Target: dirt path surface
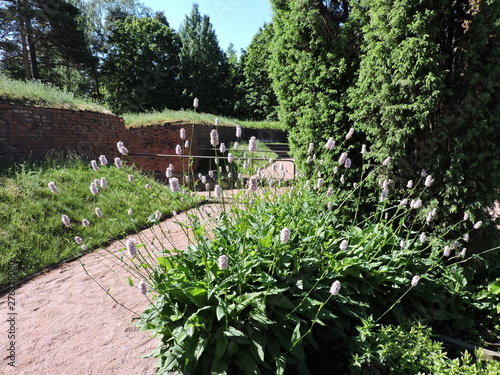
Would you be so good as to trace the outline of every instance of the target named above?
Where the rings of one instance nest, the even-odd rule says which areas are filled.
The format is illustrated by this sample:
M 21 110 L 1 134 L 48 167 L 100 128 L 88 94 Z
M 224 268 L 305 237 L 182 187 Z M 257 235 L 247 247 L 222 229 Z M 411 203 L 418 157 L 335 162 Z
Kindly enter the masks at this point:
M 130 274 L 114 263 L 114 257 L 109 253 L 124 248 L 125 239 L 114 243 L 107 248 L 79 258 L 85 265 L 85 270 L 79 260 L 64 264 L 55 269 L 43 273 L 15 290 L 15 315 L 8 315 L 8 296 L 1 296 L 0 309 L 2 313 L 1 334 L 2 363 L 0 374 L 33 375 L 150 375 L 155 374 L 156 359 L 140 359 L 157 347 L 159 340 L 150 338 L 148 332 L 139 332 L 132 322 L 135 315 L 118 304 L 87 275 L 86 271 L 114 296 L 116 300 L 139 314 L 150 303 L 136 288 L 128 285 L 127 278 Z M 135 235 L 137 243 L 148 243 L 152 249 L 160 242 L 173 244 L 176 249 L 185 249 L 188 245 L 188 238 L 175 221 L 185 221 L 187 214 L 181 214 L 163 222 L 159 225 Z M 15 319 L 15 367 L 10 366 L 8 330 L 11 324 L 6 317 Z M 216 210 L 215 206 L 203 206 L 201 210 L 205 213 Z

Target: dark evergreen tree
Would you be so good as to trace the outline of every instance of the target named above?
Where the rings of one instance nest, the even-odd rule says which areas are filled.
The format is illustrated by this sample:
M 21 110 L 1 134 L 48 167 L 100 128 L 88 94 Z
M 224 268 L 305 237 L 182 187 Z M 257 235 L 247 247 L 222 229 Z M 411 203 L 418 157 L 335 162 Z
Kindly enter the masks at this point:
M 2 56 L 2 70 L 13 78 L 40 79 L 45 82 L 49 82 L 59 86 L 68 88 L 67 76 L 70 72 L 75 71 L 81 74 L 95 67 L 96 62 L 91 53 L 81 25 L 78 20 L 79 12 L 76 7 L 62 0 L 9 0 L 3 2 L 0 14 L 2 21 L 0 28 L 1 36 L 1 44 L 5 52 Z
M 244 96 L 238 103 L 237 112 L 245 118 L 256 120 L 272 120 L 277 118 L 277 99 L 273 89 L 269 71 L 270 67 L 271 49 L 271 44 L 273 36 L 273 29 L 272 24 L 265 24 L 257 33 L 253 38 L 247 50 L 243 55 L 241 59 L 241 68 L 243 75 L 240 89 Z
M 169 109 L 179 109 L 181 93 L 178 79 L 179 71 L 179 39 L 175 32 L 168 26 L 157 20 L 149 18 L 127 18 L 123 21 L 116 21 L 108 42 L 110 47 L 102 69 L 105 96 L 106 100 L 114 111 L 118 113 Z
M 500 1 L 469 1 L 363 0 L 357 5 L 354 12 L 364 19 L 363 34 L 363 54 L 356 87 L 351 93 L 352 118 L 356 127 L 364 131 L 372 143 L 372 150 L 381 160 L 388 155 L 393 156 L 392 171 L 394 181 L 403 183 L 418 176 L 422 167 L 434 176 L 435 183 L 423 193 L 428 205 L 439 207 L 441 221 L 448 223 L 461 220 L 465 211 L 471 213 L 474 219 L 490 223 L 484 209 L 500 198 L 498 187 L 500 183 L 500 108 L 498 104 L 500 92 Z
M 289 132 L 290 147 L 297 163 L 305 170 L 307 144 L 311 142 L 323 145 L 328 138 L 334 136 L 343 137 L 352 125 L 348 115 L 348 99 L 346 90 L 354 80 L 357 64 L 356 41 L 358 37 L 355 29 L 349 19 L 349 1 L 294 0 L 288 1 L 272 0 L 275 16 L 273 20 L 274 33 L 270 69 L 274 90 L 278 98 L 280 119 Z
M 227 88 L 227 82 L 229 71 L 228 60 L 226 55 L 219 45 L 216 34 L 212 27 L 208 16 L 200 14 L 198 5 L 194 4 L 190 15 L 185 17 L 184 21 L 179 30 L 181 41 L 180 61 L 181 73 L 181 83 L 184 89 L 183 94 L 183 108 L 192 108 L 193 99 L 198 98 L 200 102 L 200 111 L 209 112 L 219 114 L 227 114 L 232 111 L 231 94 Z

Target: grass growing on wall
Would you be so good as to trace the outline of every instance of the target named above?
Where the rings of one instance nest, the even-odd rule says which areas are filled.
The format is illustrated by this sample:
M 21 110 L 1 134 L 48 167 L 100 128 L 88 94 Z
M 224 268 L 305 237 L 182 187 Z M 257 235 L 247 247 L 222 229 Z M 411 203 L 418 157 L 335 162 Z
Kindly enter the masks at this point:
M 0 74 L 0 101 L 4 101 L 18 103 L 35 106 L 59 109 L 78 110 L 85 110 L 110 114 L 111 112 L 103 106 L 96 103 L 88 99 L 76 97 L 73 93 L 62 90 L 54 86 L 37 81 L 21 81 L 8 78 Z
M 127 127 L 142 127 L 156 125 L 166 123 L 191 123 L 213 125 L 217 116 L 206 113 L 201 113 L 190 110 L 180 110 L 176 111 L 172 110 L 165 110 L 160 112 L 136 113 L 127 113 L 123 115 Z M 223 117 L 219 117 L 221 126 L 231 126 L 235 127 L 238 124 L 248 128 L 277 129 L 281 129 L 280 123 L 276 121 L 241 121 L 237 119 Z

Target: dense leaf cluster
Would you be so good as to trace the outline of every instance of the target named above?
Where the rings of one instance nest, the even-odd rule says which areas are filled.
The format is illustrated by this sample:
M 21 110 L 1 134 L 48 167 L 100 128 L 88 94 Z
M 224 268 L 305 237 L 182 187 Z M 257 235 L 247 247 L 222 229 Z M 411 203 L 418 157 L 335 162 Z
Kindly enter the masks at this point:
M 272 49 L 271 75 L 279 103 L 279 113 L 290 133 L 291 148 L 296 159 L 305 169 L 305 149 L 308 142 L 323 143 L 330 136 L 340 141 L 352 126 L 355 130 L 355 141 L 367 144 L 371 156 L 380 162 L 388 156 L 392 157 L 390 176 L 392 192 L 397 192 L 422 169 L 432 174 L 436 181 L 422 196 L 427 207 L 443 207 L 448 211 L 440 214 L 439 221 L 444 225 L 459 218 L 467 211 L 489 223 L 489 218 L 484 209 L 500 198 L 498 191 L 500 183 L 500 122 L 499 118 L 500 69 L 499 62 L 500 3 L 496 1 L 467 2 L 452 0 L 430 1 L 396 0 L 328 1 L 308 0 L 276 1 L 272 2 L 275 13 Z M 352 147 L 349 151 L 353 161 L 360 150 Z M 323 157 L 319 149 L 316 157 Z

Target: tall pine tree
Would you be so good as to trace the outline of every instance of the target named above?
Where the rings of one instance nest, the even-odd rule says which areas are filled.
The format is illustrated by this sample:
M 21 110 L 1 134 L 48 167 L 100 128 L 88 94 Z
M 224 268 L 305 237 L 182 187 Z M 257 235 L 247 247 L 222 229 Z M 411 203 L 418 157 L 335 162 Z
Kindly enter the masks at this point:
M 200 111 L 221 114 L 231 113 L 232 105 L 226 83 L 229 72 L 227 57 L 219 45 L 217 37 L 208 16 L 200 14 L 198 5 L 194 3 L 191 13 L 186 16 L 179 30 L 181 42 L 180 59 L 181 74 L 180 79 L 184 89 L 183 94 L 183 107 L 191 108 L 194 98 L 198 98 L 200 102 Z
M 0 10 L 0 42 L 3 50 L 1 66 L 3 72 L 14 78 L 23 79 L 38 79 L 67 88 L 66 77 L 70 71 L 85 72 L 95 66 L 96 60 L 92 55 L 79 20 L 79 9 L 63 0 L 5 0 Z

